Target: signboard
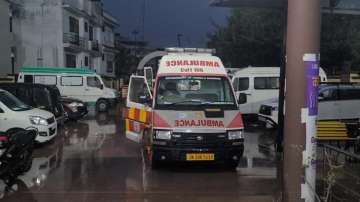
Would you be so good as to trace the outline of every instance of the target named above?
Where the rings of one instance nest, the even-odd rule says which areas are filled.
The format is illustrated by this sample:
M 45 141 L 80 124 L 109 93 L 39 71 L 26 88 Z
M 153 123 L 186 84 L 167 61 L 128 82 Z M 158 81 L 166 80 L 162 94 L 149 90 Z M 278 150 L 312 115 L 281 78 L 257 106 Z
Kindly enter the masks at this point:
M 226 71 L 221 61 L 218 57 L 205 55 L 189 56 L 181 55 L 181 57 L 174 55 L 169 56 L 164 56 L 161 61 L 159 67 L 158 74 L 185 74 L 189 75 L 200 74 L 207 74 L 226 75 Z
M 305 54 L 304 58 L 304 62 L 306 67 L 306 72 L 307 92 L 306 90 L 307 95 L 306 97 L 307 101 L 306 102 L 308 110 L 308 115 L 311 116 L 316 116 L 318 112 L 318 90 L 320 82 L 320 78 L 319 73 L 320 69 L 319 66 L 319 62 L 317 59 L 315 54 Z

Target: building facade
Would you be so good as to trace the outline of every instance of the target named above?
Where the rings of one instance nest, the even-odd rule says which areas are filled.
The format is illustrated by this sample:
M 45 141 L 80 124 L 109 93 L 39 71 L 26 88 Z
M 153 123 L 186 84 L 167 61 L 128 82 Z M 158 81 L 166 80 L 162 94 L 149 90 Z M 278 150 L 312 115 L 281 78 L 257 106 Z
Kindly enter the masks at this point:
M 11 1 L 10 12 L 12 16 L 13 36 L 13 44 L 12 53 L 15 58 L 15 74 L 24 66 L 63 67 L 89 69 L 94 70 L 104 76 L 115 77 L 114 62 L 116 52 L 114 48 L 114 30 L 117 25 L 117 20 L 103 10 L 103 6 L 101 0 L 33 0 L 29 1 L 13 0 L 8 0 Z
M 0 37 L 1 41 L 0 50 L 0 76 L 5 76 L 9 74 L 11 74 L 11 46 L 12 40 L 11 36 L 10 23 L 10 19 L 9 15 L 10 11 L 9 2 L 2 0 L 0 0 L 0 27 L 3 29 L 0 29 Z

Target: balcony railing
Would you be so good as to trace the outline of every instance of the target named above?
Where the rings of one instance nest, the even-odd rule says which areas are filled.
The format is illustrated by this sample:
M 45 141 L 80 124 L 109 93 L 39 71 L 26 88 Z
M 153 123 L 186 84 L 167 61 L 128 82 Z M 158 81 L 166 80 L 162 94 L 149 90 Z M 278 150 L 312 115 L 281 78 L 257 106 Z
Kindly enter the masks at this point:
M 79 36 L 78 34 L 74 33 L 64 33 L 63 38 L 64 43 L 70 44 L 76 46 L 80 47 L 81 48 L 85 48 L 85 39 Z
M 99 50 L 99 45 L 98 41 L 92 41 L 91 44 L 91 50 L 95 51 L 99 51 L 100 49 Z

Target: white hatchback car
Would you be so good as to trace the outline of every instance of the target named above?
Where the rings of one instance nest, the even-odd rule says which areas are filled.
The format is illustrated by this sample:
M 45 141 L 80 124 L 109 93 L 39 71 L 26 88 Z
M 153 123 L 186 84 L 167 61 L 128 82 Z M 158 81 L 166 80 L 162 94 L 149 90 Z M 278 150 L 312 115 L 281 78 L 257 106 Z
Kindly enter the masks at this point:
M 35 130 L 39 133 L 36 138 L 36 142 L 43 143 L 49 141 L 57 135 L 57 123 L 53 114 L 49 112 L 39 109 L 30 107 L 23 103 L 18 99 L 14 96 L 8 92 L 0 89 L 0 131 L 8 132 L 18 130 Z

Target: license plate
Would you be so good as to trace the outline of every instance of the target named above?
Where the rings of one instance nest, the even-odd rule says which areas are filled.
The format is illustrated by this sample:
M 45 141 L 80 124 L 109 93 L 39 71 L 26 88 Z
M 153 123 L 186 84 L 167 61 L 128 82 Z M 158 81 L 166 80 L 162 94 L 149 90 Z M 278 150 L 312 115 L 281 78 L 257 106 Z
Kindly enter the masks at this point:
M 215 159 L 215 155 L 212 153 L 196 153 L 198 154 L 194 153 L 195 154 L 190 153 L 188 154 L 186 154 L 186 161 L 214 161 Z

